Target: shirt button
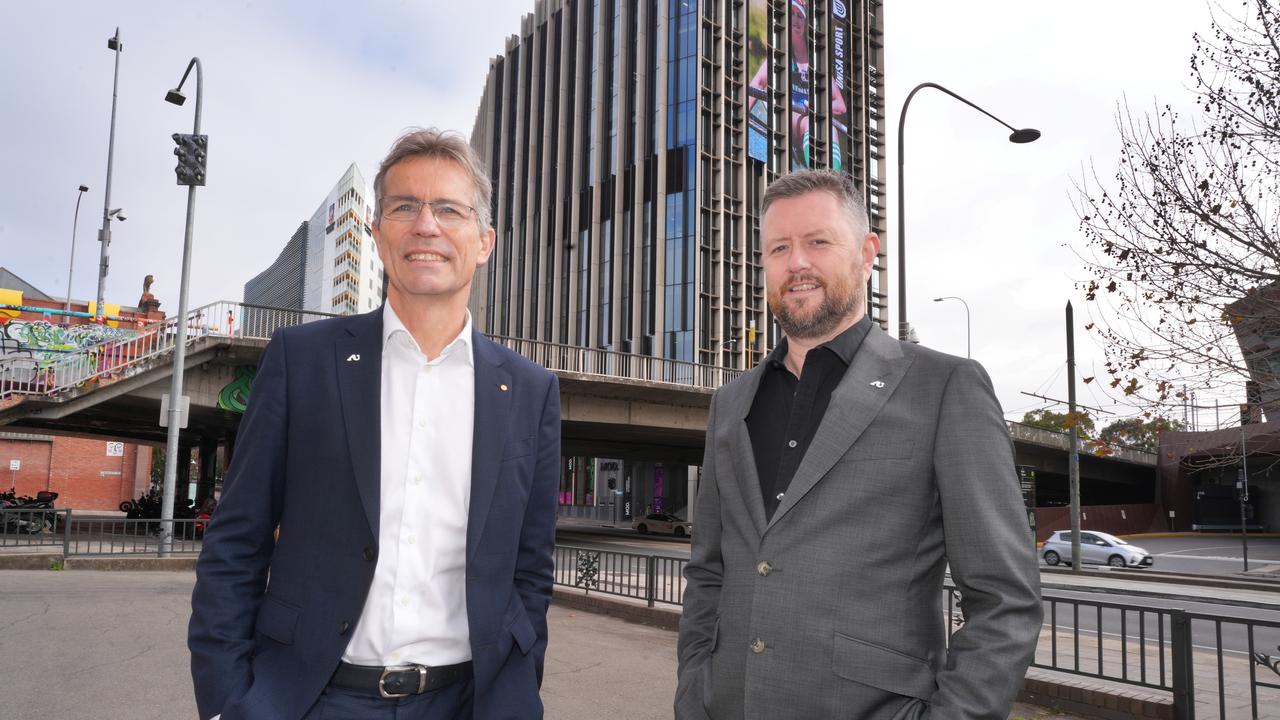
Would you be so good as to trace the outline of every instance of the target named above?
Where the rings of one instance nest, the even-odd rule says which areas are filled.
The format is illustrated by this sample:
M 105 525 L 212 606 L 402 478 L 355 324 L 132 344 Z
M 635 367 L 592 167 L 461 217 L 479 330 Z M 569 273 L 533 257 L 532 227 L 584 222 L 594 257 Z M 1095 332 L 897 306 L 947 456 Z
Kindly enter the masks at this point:
M 791 440 L 789 441 L 788 442 L 788 447 L 793 448 L 797 447 L 798 444 L 796 440 Z
M 339 625 L 339 635 L 346 635 L 350 628 L 350 624 L 346 621 L 342 621 Z
M 400 599 L 401 606 L 407 607 L 409 604 L 409 596 L 402 596 Z
M 760 561 L 757 566 L 757 570 L 760 576 L 767 576 L 772 570 L 771 564 L 767 561 Z
M 416 544 L 416 536 L 410 536 L 407 538 L 407 542 L 410 546 Z
M 766 647 L 764 642 L 761 639 L 757 638 L 752 640 L 750 644 L 750 648 L 754 653 L 758 654 L 763 653 Z

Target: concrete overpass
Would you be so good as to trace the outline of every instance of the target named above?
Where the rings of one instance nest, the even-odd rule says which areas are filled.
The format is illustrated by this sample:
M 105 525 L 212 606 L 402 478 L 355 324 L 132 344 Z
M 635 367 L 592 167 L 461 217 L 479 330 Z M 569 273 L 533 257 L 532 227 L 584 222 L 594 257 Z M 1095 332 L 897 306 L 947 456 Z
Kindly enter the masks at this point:
M 710 398 L 715 388 L 739 375 L 742 371 L 630 354 L 495 336 L 495 340 L 554 371 L 561 384 L 563 455 L 668 463 L 674 466 L 700 464 Z M 159 426 L 161 398 L 169 390 L 176 320 L 171 318 L 128 337 L 90 346 L 43 365 L 18 357 L 0 358 L 0 424 L 16 430 L 163 444 L 166 430 Z M 259 357 L 274 329 L 319 319 L 321 314 L 220 302 L 201 307 L 189 313 L 185 392 L 192 398 L 189 420 L 181 438 L 185 447 L 232 446 Z M 1107 458 L 1082 453 L 1081 470 L 1086 495 L 1137 497 L 1154 487 L 1155 455 L 1122 449 Z M 1009 424 L 1018 463 L 1037 468 L 1041 503 L 1065 493 L 1067 438 L 1062 434 L 1013 423 Z

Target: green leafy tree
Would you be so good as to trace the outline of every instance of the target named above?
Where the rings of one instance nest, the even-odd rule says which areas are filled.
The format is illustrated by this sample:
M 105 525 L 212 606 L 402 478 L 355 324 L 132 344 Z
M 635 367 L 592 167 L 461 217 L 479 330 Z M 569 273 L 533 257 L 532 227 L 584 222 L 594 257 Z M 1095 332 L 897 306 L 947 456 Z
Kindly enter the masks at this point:
M 1111 445 L 1121 445 L 1156 453 L 1159 446 L 1159 437 L 1161 433 L 1169 431 L 1182 431 L 1186 429 L 1185 424 L 1181 421 L 1157 416 L 1149 419 L 1138 417 L 1119 419 L 1103 427 L 1098 436 L 1099 440 Z
M 1093 436 L 1095 429 L 1094 420 L 1085 411 L 1077 411 L 1073 416 L 1071 412 L 1060 413 L 1045 409 L 1040 409 L 1025 413 L 1022 420 L 1024 424 L 1064 433 L 1069 432 L 1072 427 L 1076 428 L 1078 436 L 1083 438 Z

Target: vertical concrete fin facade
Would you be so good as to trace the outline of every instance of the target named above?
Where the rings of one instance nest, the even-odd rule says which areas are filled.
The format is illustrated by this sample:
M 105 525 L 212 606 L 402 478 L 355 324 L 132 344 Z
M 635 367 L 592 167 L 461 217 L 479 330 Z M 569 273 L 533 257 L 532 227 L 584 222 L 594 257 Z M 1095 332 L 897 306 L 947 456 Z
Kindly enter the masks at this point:
M 477 278 L 471 306 L 477 325 L 493 334 L 735 368 L 751 367 L 780 339 L 767 307 L 759 239 L 759 203 L 767 182 L 796 167 L 833 167 L 852 174 L 865 193 L 872 229 L 883 236 L 885 197 L 883 22 L 881 0 L 539 0 L 491 64 L 470 140 L 489 168 L 494 186 L 496 253 Z M 868 310 L 874 320 L 887 325 L 887 264 L 882 253 L 868 286 Z

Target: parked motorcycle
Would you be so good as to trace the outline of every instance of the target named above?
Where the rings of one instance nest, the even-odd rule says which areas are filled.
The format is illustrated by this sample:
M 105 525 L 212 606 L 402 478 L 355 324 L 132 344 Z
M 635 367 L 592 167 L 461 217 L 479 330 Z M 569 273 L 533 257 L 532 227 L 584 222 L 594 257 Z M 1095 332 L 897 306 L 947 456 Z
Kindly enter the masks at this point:
M 0 502 L 0 510 L 4 510 L 4 532 L 35 534 L 53 529 L 56 513 L 51 512 L 54 508 L 54 502 L 59 494 L 52 491 L 39 491 L 35 497 L 24 496 Z

